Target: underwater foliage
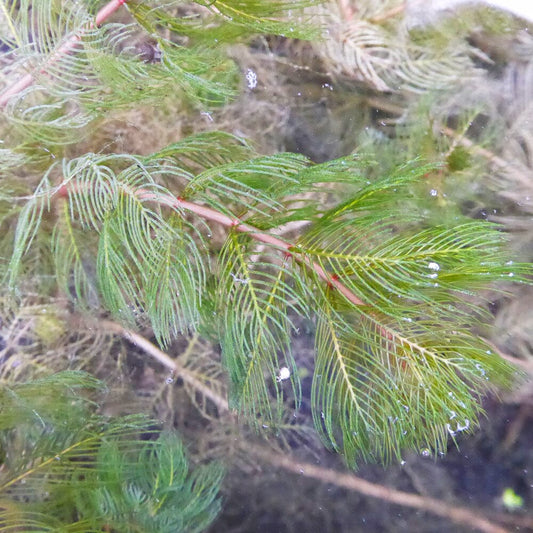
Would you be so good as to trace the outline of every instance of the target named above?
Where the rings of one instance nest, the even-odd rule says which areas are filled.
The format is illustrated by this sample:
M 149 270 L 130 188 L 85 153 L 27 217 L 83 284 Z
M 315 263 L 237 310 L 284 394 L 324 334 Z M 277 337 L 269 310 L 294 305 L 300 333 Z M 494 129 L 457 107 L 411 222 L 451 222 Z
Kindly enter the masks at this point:
M 315 2 L 127 2 L 113 1 L 98 12 L 96 2 L 76 2 L 70 10 L 57 0 L 34 2 L 2 2 L 2 45 L 7 51 L 1 61 L 0 103 L 3 107 L 0 169 L 1 276 L 7 288 L 1 297 L 15 307 L 30 291 L 44 301 L 60 294 L 74 311 L 113 318 L 131 328 L 148 328 L 162 348 L 190 333 L 208 336 L 221 347 L 221 358 L 229 383 L 229 407 L 258 431 L 281 427 L 289 403 L 297 408 L 302 396 L 300 369 L 291 347 L 299 322 L 305 319 L 316 337 L 311 400 L 314 424 L 325 445 L 342 454 L 350 468 L 362 459 L 387 463 L 400 458 L 403 449 L 445 451 L 450 438 L 475 428 L 482 413 L 480 396 L 511 387 L 519 375 L 476 332 L 488 319 L 484 290 L 528 282 L 532 267 L 511 260 L 502 226 L 464 216 L 453 205 L 428 204 L 432 181 L 441 169 L 414 154 L 411 161 L 381 167 L 371 156 L 351 155 L 317 165 L 299 153 L 260 154 L 240 136 L 217 131 L 193 134 L 148 154 L 116 153 L 106 148 L 85 150 L 83 143 L 117 110 L 178 99 L 183 108 L 203 110 L 223 105 L 237 92 L 237 68 L 220 45 L 260 32 L 304 39 L 318 36 L 306 14 L 296 22 L 286 13 Z M 45 520 L 37 501 L 31 512 L 16 503 L 0 517 L 1 522 L 67 528 L 59 507 L 75 509 L 84 532 L 109 527 L 117 530 L 198 531 L 207 526 L 219 508 L 216 494 L 222 474 L 218 467 L 196 468 L 191 475 L 178 438 L 151 429 L 151 422 L 139 417 L 105 420 L 70 402 L 71 386 L 98 387 L 88 376 L 62 374 L 49 379 L 62 390 L 65 418 L 46 420 L 47 396 L 34 391 L 48 388 L 46 380 L 5 385 L 4 402 L 29 406 L 2 426 L 6 448 L 23 431 L 34 432 L 35 447 L 9 468 L 3 486 L 14 500 L 47 490 L 59 511 Z M 448 158 L 460 171 L 468 162 L 468 152 L 457 149 Z M 405 73 L 415 89 L 424 84 Z M 105 20 L 115 10 L 117 21 Z
M 154 530 L 165 532 L 203 531 L 217 515 L 220 505 L 217 495 L 223 474 L 220 465 L 201 466 L 191 471 L 181 442 L 175 433 L 161 431 L 153 420 L 141 415 L 110 418 L 95 414 L 96 405 L 89 397 L 105 385 L 85 373 L 66 371 L 45 378 L 1 388 L 0 440 L 2 447 L 3 468 L 0 477 L 0 489 L 3 504 L 0 513 L 0 530 L 5 531 L 23 530 L 30 531 L 100 531 L 107 528 L 128 532 Z

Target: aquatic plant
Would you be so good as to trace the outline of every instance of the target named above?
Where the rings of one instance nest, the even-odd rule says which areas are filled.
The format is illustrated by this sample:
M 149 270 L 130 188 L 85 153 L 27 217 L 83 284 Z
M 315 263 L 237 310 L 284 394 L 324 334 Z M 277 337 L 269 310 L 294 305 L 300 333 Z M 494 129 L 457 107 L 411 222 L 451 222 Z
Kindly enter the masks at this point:
M 316 337 L 311 401 L 315 427 L 325 445 L 340 453 L 351 468 L 361 459 L 386 462 L 400 459 L 404 449 L 445 451 L 450 438 L 476 428 L 481 411 L 480 396 L 513 386 L 518 374 L 476 331 L 489 319 L 483 296 L 485 289 L 526 282 L 531 267 L 511 260 L 500 225 L 465 217 L 451 204 L 428 203 L 443 166 L 416 158 L 384 169 L 375 156 L 351 155 L 317 165 L 299 153 L 260 154 L 238 135 L 221 132 L 198 132 L 141 154 L 115 151 L 115 146 L 94 147 L 99 133 L 118 111 L 156 104 L 162 109 L 207 113 L 228 101 L 237 91 L 238 71 L 221 46 L 260 32 L 305 39 L 318 35 L 307 19 L 275 18 L 282 10 L 295 9 L 311 2 L 197 2 L 193 4 L 113 1 L 97 12 L 95 2 L 64 3 L 52 0 L 35 5 L 28 1 L 3 3 L 2 107 L 1 194 L 3 305 L 12 313 L 29 298 L 41 305 L 61 300 L 72 313 L 96 327 L 93 319 L 109 315 L 129 329 L 148 328 L 162 348 L 193 332 L 220 345 L 222 365 L 229 384 L 229 408 L 256 431 L 282 431 L 289 403 L 296 410 L 302 397 L 299 362 L 292 352 L 293 337 L 303 321 Z M 69 341 L 55 310 L 32 325 L 44 346 Z M 178 454 L 177 464 L 185 464 L 177 441 L 163 436 L 138 454 Z M 120 438 L 95 450 L 123 473 Z M 103 494 L 92 510 L 106 508 L 107 521 L 123 513 L 120 506 Z M 176 492 L 177 502 L 193 498 L 197 481 L 189 481 L 187 496 Z M 200 507 L 212 517 L 214 496 L 210 491 Z M 223 374 L 201 380 L 203 387 L 219 387 Z M 109 486 L 128 484 L 116 474 L 109 474 Z M 133 490 L 127 497 L 143 507 L 145 498 Z M 208 481 L 216 488 L 221 474 L 215 469 Z M 118 419 L 116 428 L 130 430 L 129 419 Z M 90 464 L 96 473 L 102 468 L 94 457 Z M 143 426 L 133 424 L 135 434 L 144 432 Z M 145 475 L 162 475 L 156 467 Z M 117 10 L 115 23 L 107 20 Z

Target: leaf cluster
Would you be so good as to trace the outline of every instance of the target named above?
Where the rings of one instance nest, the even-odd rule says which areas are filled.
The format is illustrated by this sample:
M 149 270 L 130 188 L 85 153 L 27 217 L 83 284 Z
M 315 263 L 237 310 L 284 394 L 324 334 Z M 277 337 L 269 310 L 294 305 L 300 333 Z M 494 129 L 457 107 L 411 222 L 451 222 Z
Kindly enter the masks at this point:
M 11 129 L 10 136 L 13 143 L 20 142 L 19 150 L 41 158 L 88 135 L 98 121 L 110 111 L 157 103 L 178 97 L 181 103 L 203 108 L 216 107 L 226 102 L 237 92 L 237 68 L 221 48 L 226 42 L 234 42 L 259 32 L 290 35 L 295 38 L 310 38 L 316 35 L 316 29 L 303 23 L 285 22 L 280 15 L 289 8 L 299 8 L 314 1 L 292 3 L 282 2 L 197 2 L 185 7 L 183 1 L 159 2 L 129 2 L 124 5 L 131 15 L 97 27 L 94 23 L 99 3 L 90 0 L 66 6 L 61 1 L 47 0 L 36 6 L 30 0 L 16 1 L 5 0 L 1 5 L 0 48 L 5 51 L 0 66 L 0 106 L 5 109 L 4 119 Z M 16 82 L 30 80 L 19 88 Z
M 2 385 L 1 393 L 2 415 L 0 419 L 0 436 L 3 464 L 0 486 L 3 504 L 0 513 L 0 530 L 100 531 L 104 528 L 130 532 L 154 529 L 171 532 L 203 531 L 217 515 L 220 505 L 217 495 L 223 472 L 219 465 L 202 466 L 191 472 L 180 439 L 173 433 L 160 431 L 155 423 L 144 416 L 134 415 L 118 418 L 107 418 L 96 414 L 96 405 L 88 398 L 104 385 L 83 372 L 62 372 L 42 379 L 10 386 Z
M 176 144 L 148 157 L 125 155 L 87 155 L 61 164 L 62 183 L 54 186 L 46 176 L 17 217 L 14 251 L 8 270 L 13 288 L 50 207 L 56 205 L 51 254 L 62 291 L 80 305 L 98 294 L 105 308 L 132 326 L 148 320 L 160 342 L 166 344 L 181 332 L 216 328 L 231 386 L 230 405 L 255 423 L 274 426 L 282 414 L 283 399 L 289 392 L 299 401 L 298 364 L 290 350 L 295 317 L 304 316 L 316 321 L 316 357 L 312 396 L 315 423 L 327 444 L 344 453 L 351 464 L 359 457 L 389 461 L 407 447 L 445 449 L 448 436 L 475 426 L 480 411 L 479 394 L 511 384 L 515 372 L 471 332 L 471 325 L 486 316 L 475 295 L 492 281 L 524 281 L 528 266 L 507 262 L 504 233 L 494 224 L 455 217 L 452 224 L 432 224 L 414 209 L 420 178 L 432 168 L 414 162 L 376 180 L 365 175 L 368 160 L 351 157 L 318 165 L 291 154 L 250 158 L 250 152 L 234 137 L 212 132 Z M 309 226 L 294 243 L 272 238 L 272 228 L 304 218 Z M 335 187 L 342 187 L 343 195 L 330 209 L 308 198 L 301 209 L 301 194 L 334 194 Z M 201 171 L 196 149 L 203 141 L 221 145 Z M 210 236 L 218 222 L 228 227 L 228 236 L 216 254 Z M 83 254 L 88 234 L 96 238 L 93 258 Z M 280 380 L 278 373 L 283 366 L 290 370 L 290 380 Z M 267 248 L 257 249 L 257 239 Z M 208 222 L 197 222 L 202 213 Z

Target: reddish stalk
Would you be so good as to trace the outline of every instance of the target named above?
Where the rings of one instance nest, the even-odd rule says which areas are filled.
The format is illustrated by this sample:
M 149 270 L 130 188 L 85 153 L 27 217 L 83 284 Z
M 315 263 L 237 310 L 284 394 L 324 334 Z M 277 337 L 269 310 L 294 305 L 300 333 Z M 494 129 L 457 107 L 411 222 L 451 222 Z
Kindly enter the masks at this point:
M 304 264 L 314 271 L 319 277 L 331 286 L 336 288 L 346 299 L 355 305 L 364 305 L 363 301 L 351 291 L 339 280 L 337 276 L 332 276 L 327 272 L 318 264 L 297 251 L 293 245 L 270 234 L 262 232 L 253 226 L 240 221 L 238 218 L 232 218 L 211 208 L 194 203 L 183 199 L 179 197 L 177 198 L 167 195 L 155 194 L 139 188 L 135 193 L 137 197 L 146 200 L 154 201 L 176 209 L 183 209 L 193 213 L 203 218 L 220 224 L 224 226 L 246 234 L 258 241 L 265 243 L 282 250 L 291 255 L 300 263 Z
M 48 66 L 64 55 L 70 53 L 81 39 L 84 30 L 82 29 L 79 33 L 71 36 L 58 48 L 38 71 L 40 74 L 45 74 Z M 5 90 L 0 96 L 0 107 L 4 107 L 12 97 L 30 86 L 35 81 L 35 75 L 29 72 L 19 80 Z M 90 23 L 86 29 L 91 29 L 99 26 L 125 3 L 128 0 L 112 0 L 100 9 L 95 18 L 95 21 Z

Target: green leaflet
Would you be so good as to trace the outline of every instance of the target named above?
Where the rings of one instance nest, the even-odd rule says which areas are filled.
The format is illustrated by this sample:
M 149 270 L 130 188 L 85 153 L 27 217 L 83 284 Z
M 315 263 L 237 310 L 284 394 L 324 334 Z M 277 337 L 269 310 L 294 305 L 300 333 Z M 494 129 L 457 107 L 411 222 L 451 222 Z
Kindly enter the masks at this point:
M 477 425 L 482 409 L 478 402 L 481 392 L 496 391 L 501 387 L 508 387 L 516 377 L 514 370 L 494 354 L 483 341 L 471 335 L 467 329 L 453 329 L 457 324 L 436 324 L 431 321 L 395 322 L 385 317 L 376 317 L 363 312 L 338 313 L 325 301 L 323 312 L 319 319 L 316 342 L 317 359 L 313 383 L 312 398 L 315 423 L 325 443 L 343 454 L 348 464 L 355 465 L 359 459 L 384 462 L 401 459 L 402 450 L 416 450 L 431 449 L 434 453 L 446 451 L 448 439 L 462 432 L 471 432 Z
M 275 378 L 281 367 L 286 366 L 294 375 L 295 365 L 290 346 L 291 333 L 294 328 L 291 317 L 305 312 L 301 295 L 293 289 L 289 281 L 291 277 L 290 261 L 277 254 L 269 254 L 252 264 L 250 259 L 254 251 L 249 237 L 231 233 L 219 258 L 220 266 L 217 308 L 223 317 L 220 322 L 223 362 L 229 374 L 232 387 L 230 391 L 230 406 L 245 413 L 249 422 L 258 423 L 262 419 L 269 424 L 280 420 L 282 412 L 282 398 L 281 387 Z M 298 379 L 292 379 L 293 393 L 298 401 L 300 394 Z M 272 407 L 273 399 L 269 389 L 273 382 L 276 387 L 274 408 Z
M 234 162 L 209 168 L 196 176 L 191 180 L 184 192 L 184 197 L 202 201 L 215 209 L 226 214 L 239 214 L 243 220 L 255 217 L 269 218 L 283 212 L 284 208 L 284 200 L 293 193 L 301 191 L 301 185 L 298 178 L 299 172 L 309 165 L 308 159 L 303 156 L 288 153 L 255 158 L 240 162 Z
M 194 42 L 210 48 L 217 47 L 218 43 L 232 42 L 251 34 L 267 34 L 282 35 L 291 38 L 310 40 L 319 37 L 319 28 L 313 25 L 310 17 L 306 20 L 301 21 L 293 20 L 284 20 L 284 11 L 301 9 L 322 2 L 315 0 L 291 1 L 274 1 L 262 2 L 255 0 L 233 0 L 221 1 L 217 0 L 216 5 L 208 0 L 199 0 L 196 4 L 207 7 L 212 13 L 211 19 L 207 19 L 211 27 L 209 32 L 205 32 L 205 21 L 196 16 L 191 16 L 186 20 L 174 16 L 171 9 L 180 2 L 168 2 L 163 9 L 158 2 L 145 2 L 131 6 L 132 13 L 140 23 L 151 33 L 159 26 L 167 27 L 181 35 L 188 35 Z

